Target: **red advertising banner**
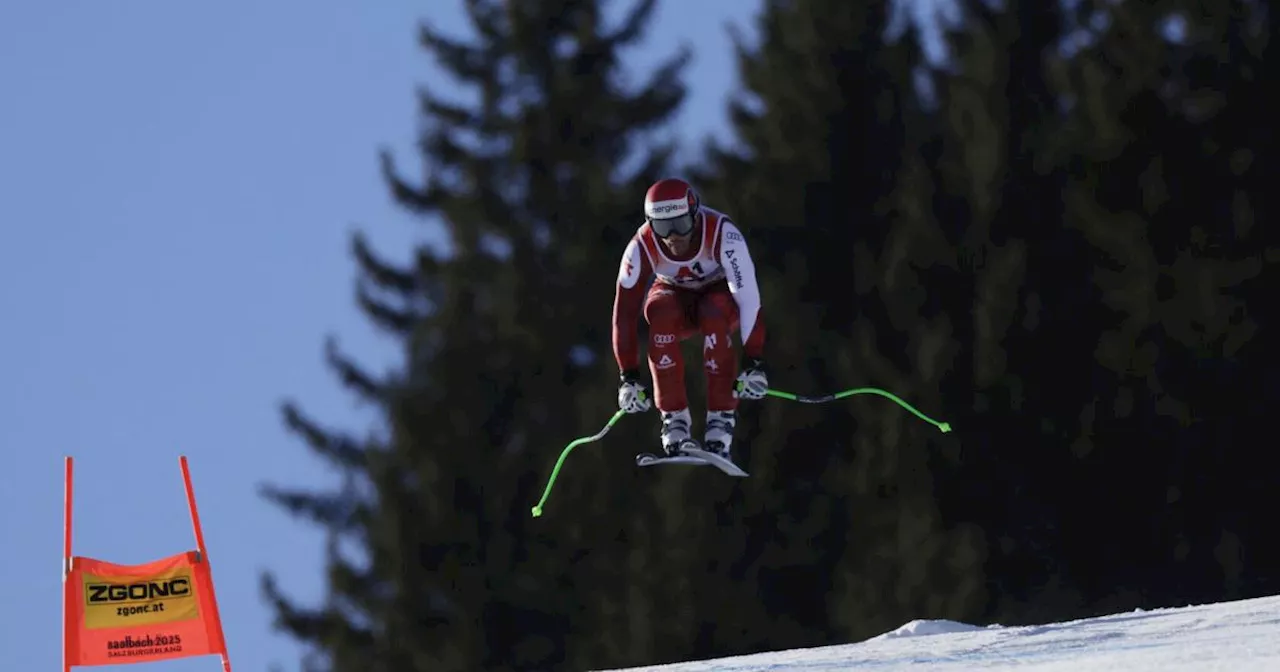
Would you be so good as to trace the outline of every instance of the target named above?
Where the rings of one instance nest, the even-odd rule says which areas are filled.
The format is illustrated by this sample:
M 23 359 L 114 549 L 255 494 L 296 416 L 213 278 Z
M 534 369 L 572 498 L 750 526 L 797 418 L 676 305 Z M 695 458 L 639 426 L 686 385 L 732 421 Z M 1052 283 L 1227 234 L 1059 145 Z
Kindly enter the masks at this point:
M 197 548 L 141 565 L 122 565 L 72 554 L 72 458 L 66 458 L 65 494 L 63 597 L 63 642 L 64 672 L 75 666 L 118 665 L 206 655 L 220 655 L 224 672 L 231 670 L 215 595 L 212 576 L 185 456 L 180 461 Z

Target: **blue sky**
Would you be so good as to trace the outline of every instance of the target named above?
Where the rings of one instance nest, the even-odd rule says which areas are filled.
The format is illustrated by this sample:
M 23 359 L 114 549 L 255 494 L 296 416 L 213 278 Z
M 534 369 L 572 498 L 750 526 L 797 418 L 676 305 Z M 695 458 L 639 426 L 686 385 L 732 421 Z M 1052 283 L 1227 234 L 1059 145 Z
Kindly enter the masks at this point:
M 276 570 L 287 592 L 310 601 L 322 595 L 321 534 L 264 502 L 256 491 L 265 482 L 321 487 L 336 476 L 282 427 L 277 405 L 291 397 L 321 421 L 361 431 L 372 417 L 341 389 L 322 362 L 325 335 L 375 369 L 395 365 L 397 353 L 358 313 L 352 300 L 355 268 L 347 253 L 349 231 L 362 227 L 386 255 L 400 259 L 430 228 L 393 207 L 378 174 L 376 151 L 385 145 L 413 169 L 414 85 L 436 81 L 432 63 L 415 44 L 416 20 L 427 17 L 449 30 L 462 26 L 456 2 L 343 3 L 325 0 L 254 3 L 98 2 L 68 1 L 0 3 L 0 392 L 0 569 L 1 639 L 5 670 L 51 670 L 59 664 L 62 457 L 77 458 L 75 553 L 121 563 L 146 562 L 193 547 L 178 468 L 180 453 L 190 458 L 234 670 L 298 669 L 299 647 L 273 631 L 257 585 L 261 570 Z M 696 87 L 676 130 L 691 140 L 723 129 L 723 99 L 736 77 L 723 21 L 747 24 L 759 2 L 743 0 L 700 0 L 662 5 L 645 47 L 632 54 L 631 67 L 646 68 L 698 37 L 690 82 Z M 157 664 L 172 671 L 217 669 L 213 658 Z

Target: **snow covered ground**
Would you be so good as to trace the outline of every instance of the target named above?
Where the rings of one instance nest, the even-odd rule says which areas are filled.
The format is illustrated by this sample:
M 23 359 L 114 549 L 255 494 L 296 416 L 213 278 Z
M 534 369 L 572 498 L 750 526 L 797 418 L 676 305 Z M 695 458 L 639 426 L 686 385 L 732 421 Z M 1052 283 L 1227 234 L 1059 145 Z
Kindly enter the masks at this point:
M 640 668 L 628 668 L 630 672 L 648 671 L 675 672 L 779 672 L 860 670 L 889 671 L 984 670 L 1015 668 L 1023 672 L 1069 672 L 1280 671 L 1280 596 L 1232 602 L 1123 613 L 1069 622 L 1024 627 L 978 626 L 943 620 L 918 620 L 863 642 L 837 646 L 794 650 Z

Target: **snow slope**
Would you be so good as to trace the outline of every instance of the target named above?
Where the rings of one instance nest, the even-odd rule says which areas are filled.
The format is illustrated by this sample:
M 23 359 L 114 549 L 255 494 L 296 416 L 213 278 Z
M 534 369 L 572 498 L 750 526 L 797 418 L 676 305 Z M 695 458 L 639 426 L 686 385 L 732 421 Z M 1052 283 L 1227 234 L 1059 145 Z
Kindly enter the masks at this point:
M 793 650 L 641 668 L 627 668 L 632 672 L 778 672 L 860 670 L 889 671 L 984 670 L 1015 668 L 1022 672 L 1153 672 L 1227 670 L 1234 672 L 1257 671 L 1280 671 L 1280 596 L 1231 602 L 1147 611 L 1142 610 L 1068 622 L 1023 627 L 979 626 L 943 620 L 918 620 L 863 642 L 838 646 Z

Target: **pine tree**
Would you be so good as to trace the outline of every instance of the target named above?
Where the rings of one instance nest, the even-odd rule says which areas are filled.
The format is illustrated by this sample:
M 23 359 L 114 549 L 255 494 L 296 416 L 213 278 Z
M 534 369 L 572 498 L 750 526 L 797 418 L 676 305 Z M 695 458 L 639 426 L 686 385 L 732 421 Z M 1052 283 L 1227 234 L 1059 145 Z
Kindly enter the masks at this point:
M 1069 474 L 1115 493 L 1108 501 L 1082 501 L 1062 542 L 1069 549 L 1089 538 L 1091 553 L 1067 552 L 1099 608 L 1129 607 L 1146 595 L 1146 606 L 1243 597 L 1276 574 L 1257 551 L 1270 544 L 1268 534 L 1248 523 L 1248 512 L 1276 505 L 1276 497 L 1255 476 L 1275 464 L 1235 438 L 1261 429 L 1267 408 L 1262 327 L 1274 310 L 1263 296 L 1263 270 L 1277 259 L 1274 243 L 1268 248 L 1260 224 L 1269 213 L 1275 155 L 1275 105 L 1266 93 L 1280 75 L 1273 45 L 1269 63 L 1262 48 L 1279 33 L 1267 31 L 1261 6 L 1248 2 L 1223 2 L 1210 8 L 1177 0 L 1134 5 L 1081 7 L 1097 26 L 1090 44 L 1071 65 L 1079 102 L 1071 158 L 1074 167 L 1067 219 L 1093 250 L 1094 261 L 1086 271 L 1108 312 L 1096 345 L 1096 395 L 1083 400 L 1084 435 L 1071 447 L 1076 459 Z M 1123 569 L 1104 564 L 1099 558 L 1120 554 L 1130 560 Z M 1183 22 L 1182 36 L 1161 30 L 1171 18 Z
M 566 0 L 523 3 L 470 0 L 465 5 L 475 36 L 470 42 L 422 26 L 421 44 L 475 101 L 449 99 L 444 82 L 421 93 L 423 177 L 405 178 L 389 155 L 384 156 L 385 178 L 402 207 L 444 225 L 448 250 L 417 249 L 413 264 L 403 268 L 377 255 L 361 236 L 352 241 L 361 270 L 360 304 L 370 319 L 402 342 L 403 369 L 378 379 L 335 351 L 329 361 L 344 384 L 379 408 L 386 430 L 367 439 L 324 427 L 290 404 L 284 411 L 289 426 L 346 474 L 347 486 L 337 493 L 270 489 L 271 500 L 323 526 L 336 542 L 328 558 L 329 596 L 320 607 L 299 607 L 265 581 L 282 628 L 317 651 L 320 668 L 334 670 L 580 669 L 642 662 L 664 654 L 662 615 L 678 598 L 656 589 L 648 568 L 662 564 L 666 539 L 657 500 L 638 484 L 629 460 L 640 444 L 612 436 L 610 450 L 578 450 L 543 518 L 530 518 L 560 446 L 573 437 L 594 433 L 615 409 L 610 391 L 616 386 L 607 315 L 618 258 L 637 222 L 640 194 L 663 170 L 671 149 L 645 141 L 683 100 L 679 76 L 687 55 L 677 54 L 636 91 L 620 84 L 619 51 L 638 40 L 655 6 L 653 0 L 640 1 L 617 27 L 607 26 L 595 0 Z
M 731 110 L 738 147 L 713 148 L 705 169 L 709 198 L 736 217 L 753 244 L 769 332 L 767 355 L 774 388 L 810 394 L 872 384 L 890 388 L 924 406 L 938 400 L 930 371 L 916 366 L 935 335 L 912 337 L 927 290 L 902 264 L 911 256 L 936 256 L 943 239 L 934 225 L 902 212 L 912 204 L 895 195 L 912 159 L 921 109 L 911 83 L 921 55 L 912 33 L 893 45 L 885 43 L 892 2 L 768 2 L 759 22 L 760 48 L 737 47 L 746 94 Z M 966 530 L 947 530 L 934 497 L 929 461 L 938 433 L 883 399 L 858 399 L 812 408 L 771 400 L 744 409 L 738 427 L 751 477 L 725 509 L 748 513 L 750 529 L 716 531 L 706 544 L 744 554 L 726 581 L 754 581 L 759 592 L 734 605 L 735 612 L 772 614 L 773 628 L 745 638 L 722 627 L 720 636 L 745 648 L 816 645 L 872 636 L 920 617 L 962 617 L 981 604 L 980 547 Z M 933 226 L 932 238 L 918 236 L 920 226 Z
M 1089 264 L 1089 247 L 1062 224 L 1065 169 L 1053 163 L 1054 142 L 1061 128 L 1062 85 L 1056 77 L 1065 30 L 1056 3 L 1012 2 L 996 9 L 981 0 L 963 3 L 963 21 L 950 37 L 952 63 L 938 77 L 938 109 L 942 125 L 927 162 L 933 187 L 932 209 L 941 224 L 948 253 L 922 271 L 921 281 L 934 295 L 934 310 L 953 338 L 946 347 L 938 393 L 956 414 L 956 448 L 947 461 L 954 467 L 938 492 L 949 519 L 979 524 L 985 539 L 988 600 L 982 616 L 1007 622 L 1031 617 L 1030 608 L 1046 613 L 1077 600 L 1052 549 L 1057 526 L 1057 467 L 1065 457 L 1047 447 L 1070 444 L 1077 408 L 1061 401 L 1089 395 L 1089 379 L 1074 374 L 1090 365 L 1091 351 L 1079 347 L 1078 329 L 1097 315 L 1095 296 L 1080 270 Z
M 972 263 L 962 272 L 928 281 L 947 289 L 949 305 L 973 305 L 972 320 L 957 331 L 962 349 L 974 353 L 970 369 L 958 368 L 942 388 L 949 403 L 969 396 L 974 403 L 956 475 L 943 493 L 950 516 L 978 521 L 992 540 L 990 617 L 1005 623 L 1056 620 L 1118 610 L 1237 596 L 1268 579 L 1264 557 L 1248 540 L 1263 538 L 1242 512 L 1275 505 L 1253 476 L 1265 461 L 1226 438 L 1260 424 L 1267 391 L 1260 372 L 1260 329 L 1269 319 L 1259 289 L 1268 251 L 1254 222 L 1269 205 L 1261 171 L 1274 154 L 1272 105 L 1263 101 L 1263 88 L 1277 75 L 1262 51 L 1259 15 L 1253 3 L 1225 3 L 1208 13 L 1192 3 L 1078 3 L 1077 31 L 1062 26 L 1058 7 L 1020 1 L 996 10 L 976 0 L 967 4 L 967 25 L 955 36 L 956 74 L 942 78 L 941 107 L 952 121 L 941 145 L 934 178 L 944 196 L 934 207 Z M 1191 42 L 1181 43 L 1160 30 L 1166 18 L 1189 18 Z

